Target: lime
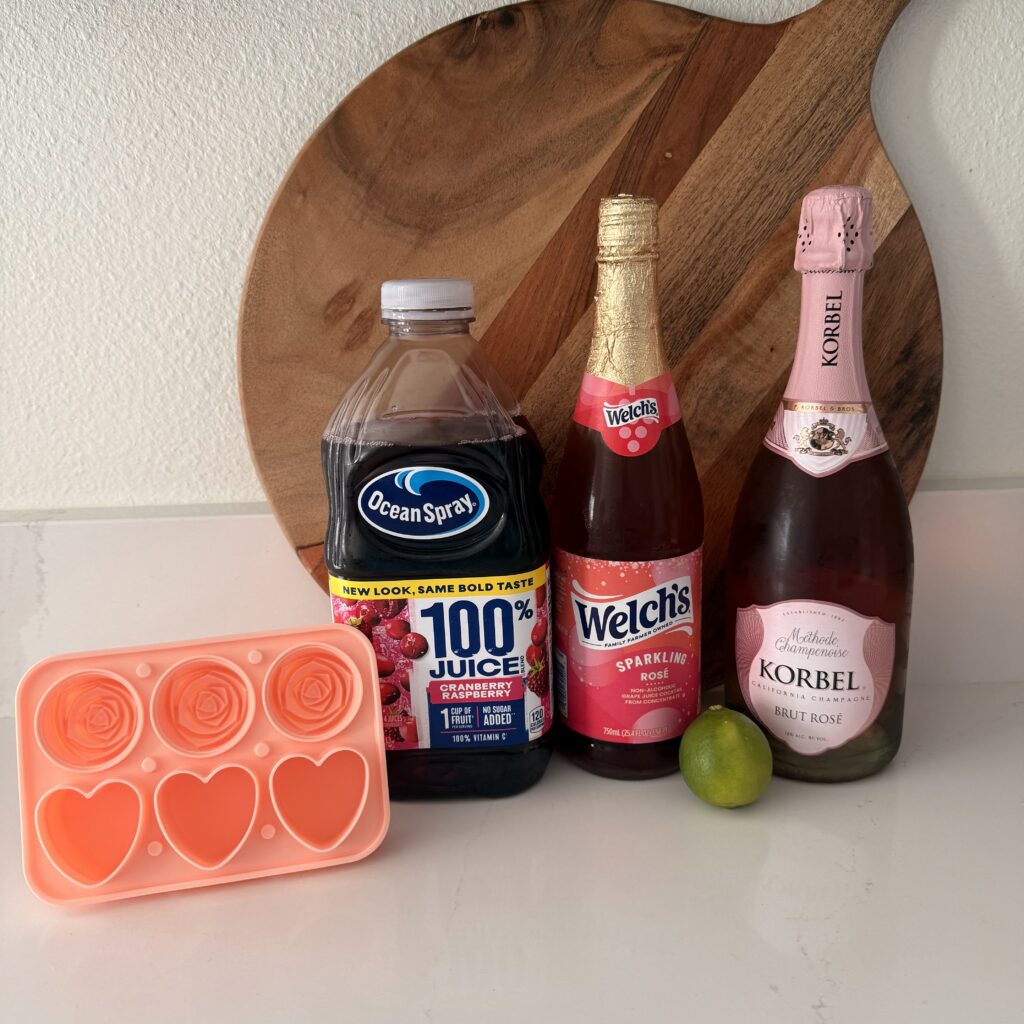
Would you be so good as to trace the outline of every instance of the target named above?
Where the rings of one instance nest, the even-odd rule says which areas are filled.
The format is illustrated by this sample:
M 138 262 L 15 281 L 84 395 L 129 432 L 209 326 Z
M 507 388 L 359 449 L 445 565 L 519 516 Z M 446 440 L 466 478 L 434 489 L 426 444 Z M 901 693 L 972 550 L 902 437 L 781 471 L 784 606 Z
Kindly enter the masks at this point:
M 715 806 L 731 808 L 750 804 L 760 797 L 769 783 L 772 773 L 772 754 L 767 739 L 755 723 L 744 714 L 716 705 L 707 709 L 692 722 L 685 732 L 680 745 L 679 760 L 681 772 L 688 787 L 704 801 Z

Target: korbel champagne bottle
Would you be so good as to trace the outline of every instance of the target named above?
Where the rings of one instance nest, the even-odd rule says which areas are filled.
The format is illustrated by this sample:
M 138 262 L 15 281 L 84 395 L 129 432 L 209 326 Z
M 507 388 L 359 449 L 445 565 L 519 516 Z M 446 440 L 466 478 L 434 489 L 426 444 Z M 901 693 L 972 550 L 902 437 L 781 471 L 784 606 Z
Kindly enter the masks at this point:
M 833 782 L 859 778 L 880 770 L 894 757 L 901 739 L 914 561 L 909 515 L 900 479 L 873 407 L 864 368 L 861 323 L 865 272 L 872 266 L 871 195 L 863 188 L 843 186 L 818 189 L 804 198 L 794 266 L 803 276 L 799 333 L 794 363 L 782 402 L 742 490 L 732 531 L 728 569 L 728 595 L 734 634 L 736 675 L 727 682 L 727 702 L 759 721 L 771 742 L 777 774 L 814 781 Z
M 619 195 L 601 201 L 598 231 L 598 275 L 593 342 L 566 443 L 553 505 L 555 580 L 555 683 L 562 749 L 578 764 L 597 774 L 620 778 L 646 778 L 678 770 L 679 737 L 698 711 L 700 683 L 700 600 L 703 509 L 701 493 L 673 381 L 663 351 L 657 293 L 657 206 L 652 199 Z

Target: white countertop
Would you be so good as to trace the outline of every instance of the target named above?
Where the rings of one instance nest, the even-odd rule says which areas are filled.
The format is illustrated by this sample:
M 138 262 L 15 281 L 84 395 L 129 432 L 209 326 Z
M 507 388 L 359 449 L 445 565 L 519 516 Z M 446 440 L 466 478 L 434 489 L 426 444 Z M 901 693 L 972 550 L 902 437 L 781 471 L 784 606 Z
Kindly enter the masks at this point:
M 362 864 L 72 911 L 43 904 L 21 879 L 12 722 L 2 722 L 2 933 L 0 937 L 0 1021 L 20 1022 L 307 1021 L 634 1021 L 879 1022 L 1020 1020 L 1024 934 L 1024 684 L 921 685 L 910 691 L 904 748 L 887 771 L 872 779 L 833 787 L 774 780 L 762 802 L 741 812 L 712 809 L 691 796 L 678 776 L 641 784 L 599 780 L 558 759 L 534 790 L 506 801 L 396 804 L 390 834 L 379 850 Z

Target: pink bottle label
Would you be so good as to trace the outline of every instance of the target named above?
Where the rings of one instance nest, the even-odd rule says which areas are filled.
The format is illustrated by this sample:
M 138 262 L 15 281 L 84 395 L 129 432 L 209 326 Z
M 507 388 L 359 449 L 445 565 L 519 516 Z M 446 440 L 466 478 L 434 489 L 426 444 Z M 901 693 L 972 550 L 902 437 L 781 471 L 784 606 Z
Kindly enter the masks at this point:
M 586 558 L 555 549 L 555 687 L 559 715 L 571 729 L 592 738 L 621 743 L 648 743 L 679 737 L 698 711 L 700 686 L 700 549 L 672 559 L 624 562 Z
M 863 295 L 863 273 L 855 271 L 805 273 L 803 277 L 799 335 L 792 372 L 773 424 L 764 440 L 765 447 L 790 460 L 804 472 L 816 477 L 831 475 L 852 462 L 884 452 L 888 447 L 872 404 L 864 366 L 860 326 Z
M 680 420 L 678 400 L 671 374 L 665 373 L 634 387 L 627 386 L 585 373 L 582 382 L 573 418 L 582 425 L 599 432 L 610 450 L 621 456 L 639 456 L 651 451 L 657 443 L 661 432 Z
M 873 408 L 870 404 L 853 403 L 839 404 L 804 402 L 785 400 L 780 405 L 770 430 L 764 440 L 765 446 L 792 461 L 802 470 L 813 476 L 826 476 L 841 470 L 846 464 L 884 452 L 888 446 Z
M 812 755 L 839 748 L 869 728 L 883 708 L 892 678 L 895 647 L 895 626 L 876 618 L 868 618 L 842 606 L 823 602 L 791 600 L 767 606 L 752 606 L 737 610 L 735 651 L 739 684 L 748 708 L 761 725 L 799 754 Z

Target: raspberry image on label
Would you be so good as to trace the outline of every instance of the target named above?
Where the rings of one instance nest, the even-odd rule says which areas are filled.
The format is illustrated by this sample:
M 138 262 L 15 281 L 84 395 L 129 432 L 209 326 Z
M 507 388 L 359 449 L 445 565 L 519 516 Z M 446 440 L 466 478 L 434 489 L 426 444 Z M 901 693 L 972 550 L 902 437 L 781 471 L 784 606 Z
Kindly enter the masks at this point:
M 357 612 L 362 622 L 372 627 L 377 625 L 381 620 L 381 615 L 374 601 L 361 601 L 357 606 Z

